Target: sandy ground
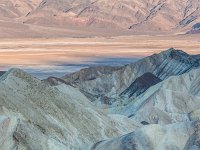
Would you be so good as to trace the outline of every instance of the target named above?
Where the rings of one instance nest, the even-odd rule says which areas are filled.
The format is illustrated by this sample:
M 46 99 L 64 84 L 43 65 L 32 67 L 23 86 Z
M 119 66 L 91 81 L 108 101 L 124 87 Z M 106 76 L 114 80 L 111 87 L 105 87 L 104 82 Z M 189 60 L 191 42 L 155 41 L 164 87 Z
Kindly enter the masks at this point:
M 0 62 L 1 70 L 11 67 L 21 67 L 19 66 L 28 67 L 39 68 L 52 66 L 72 64 L 76 64 L 89 63 L 97 61 L 102 59 L 102 61 L 106 58 L 139 58 L 150 55 L 154 53 L 158 53 L 162 51 L 172 47 L 183 50 L 188 53 L 193 54 L 200 54 L 200 35 L 190 35 L 158 36 L 142 36 L 136 35 L 134 36 L 105 37 L 83 38 L 27 38 L 19 39 L 15 38 L 1 39 L 0 42 Z

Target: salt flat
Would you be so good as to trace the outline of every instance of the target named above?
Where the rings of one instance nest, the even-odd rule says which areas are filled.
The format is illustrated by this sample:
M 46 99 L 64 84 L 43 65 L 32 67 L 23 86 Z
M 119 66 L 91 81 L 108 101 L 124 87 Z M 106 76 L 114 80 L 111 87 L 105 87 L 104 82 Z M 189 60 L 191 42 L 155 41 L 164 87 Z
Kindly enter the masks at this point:
M 1 39 L 0 44 L 0 58 L 1 70 L 5 70 L 9 67 L 17 67 L 26 68 L 43 71 L 45 70 L 48 71 L 52 69 L 56 72 L 56 70 L 61 74 L 63 73 L 75 71 L 88 65 L 95 64 L 112 65 L 125 64 L 133 61 L 136 59 L 150 55 L 154 53 L 158 53 L 171 47 L 183 50 L 191 54 L 198 54 L 200 51 L 200 35 L 159 35 L 155 36 L 149 35 L 150 36 L 137 35 L 132 36 L 104 37 L 82 38 L 23 38 Z M 119 62 L 116 64 L 112 63 Z

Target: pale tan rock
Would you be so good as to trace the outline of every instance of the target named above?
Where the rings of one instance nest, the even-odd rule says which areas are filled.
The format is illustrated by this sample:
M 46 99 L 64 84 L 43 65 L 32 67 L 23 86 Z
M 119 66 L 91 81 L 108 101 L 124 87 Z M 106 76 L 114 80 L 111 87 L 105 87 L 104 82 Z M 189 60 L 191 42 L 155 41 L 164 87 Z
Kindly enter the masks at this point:
M 116 0 L 114 2 L 111 0 L 100 0 L 96 1 L 92 0 L 83 0 L 81 1 L 77 0 L 73 1 L 67 0 L 35 0 L 31 1 L 21 0 L 2 0 L 0 3 L 0 18 L 3 18 L 3 20 L 10 20 L 30 24 L 34 24 L 48 26 L 55 26 L 64 27 L 72 25 L 81 27 L 83 26 L 97 28 L 102 28 L 124 30 L 131 29 L 137 32 L 146 32 L 169 31 L 186 31 L 192 27 L 196 23 L 200 21 L 199 14 L 200 13 L 199 6 L 200 4 L 198 0 L 158 0 L 150 1 L 128 0 L 122 0 L 124 1 Z

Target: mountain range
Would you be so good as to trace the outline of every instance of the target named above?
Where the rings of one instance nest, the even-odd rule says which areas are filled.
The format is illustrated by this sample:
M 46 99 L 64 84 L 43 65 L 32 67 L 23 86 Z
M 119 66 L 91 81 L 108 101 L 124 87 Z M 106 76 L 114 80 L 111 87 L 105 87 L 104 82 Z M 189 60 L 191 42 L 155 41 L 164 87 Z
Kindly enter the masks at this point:
M 57 30 L 61 35 L 61 31 L 54 28 L 68 29 L 80 31 L 80 26 L 83 30 L 83 27 L 92 28 L 86 32 L 92 32 L 99 28 L 118 31 L 119 33 L 122 31 L 132 32 L 132 34 L 136 32 L 166 32 L 175 33 L 179 32 L 190 33 L 198 33 L 199 29 L 196 28 L 200 21 L 200 4 L 199 0 L 146 0 L 138 1 L 140 0 L 113 0 L 115 1 L 107 0 L 37 0 L 33 0 L 29 1 L 25 0 L 2 0 L 0 3 L 0 25 L 6 32 L 11 32 L 9 26 L 15 26 L 19 30 L 18 33 L 22 34 L 20 29 L 24 28 L 29 31 L 34 31 L 33 35 L 37 33 L 42 29 L 44 34 L 48 31 L 42 26 L 48 27 L 53 31 Z M 75 25 L 78 28 L 74 28 Z
M 163 150 L 174 149 L 187 150 L 200 149 L 199 141 L 200 95 L 200 55 L 190 55 L 182 51 L 171 48 L 158 54 L 155 54 L 128 65 L 121 67 L 96 67 L 88 68 L 60 78 L 51 77 L 44 80 L 40 80 L 25 72 L 19 69 L 11 69 L 6 72 L 2 72 L 0 78 L 0 127 L 1 125 L 0 138 L 1 148 L 6 150 L 9 149 L 53 150 L 80 149 L 103 150 L 107 149 L 112 150 L 124 150 L 128 149 L 145 150 Z
M 117 98 L 121 99 L 124 97 L 134 98 L 141 94 L 153 85 L 172 76 L 176 75 L 180 75 L 189 71 L 192 69 L 199 67 L 200 63 L 200 55 L 190 55 L 182 51 L 171 48 L 166 51 L 146 57 L 134 63 L 123 66 L 125 67 L 120 67 L 113 70 L 108 71 L 107 69 L 101 69 L 101 74 L 97 74 L 92 70 L 96 70 L 94 68 L 84 69 L 79 72 L 76 72 L 66 76 L 62 77 L 65 82 L 79 88 L 82 92 L 84 92 L 87 97 L 92 97 L 92 101 L 94 101 L 99 105 L 108 103 L 111 105 L 115 102 Z M 97 69 L 98 73 L 100 73 L 98 67 Z M 151 80 L 147 79 L 150 78 Z M 92 76 L 92 78 L 89 77 Z
M 53 150 L 57 149 L 61 150 L 72 149 L 89 149 L 90 146 L 102 139 L 106 139 L 129 132 L 133 129 L 141 126 L 140 124 L 120 115 L 107 115 L 100 110 L 96 109 L 86 97 L 76 89 L 70 86 L 65 85 L 61 85 L 54 87 L 49 86 L 43 82 L 37 79 L 23 71 L 18 69 L 12 69 L 0 77 L 0 112 L 1 110 L 0 123 L 1 128 L 0 137 L 1 149 L 7 150 L 8 149 L 15 149 L 48 150 L 52 149 Z
M 16 68 L 12 68 L 7 71 L 0 71 L 0 149 L 5 150 L 200 150 L 200 59 L 198 38 L 200 31 L 200 0 L 0 0 L 0 35 L 1 41 L 0 46 L 2 67 L 18 65 L 27 71 Z M 43 79 L 39 79 L 29 72 L 34 71 L 42 75 L 50 70 L 61 74 L 67 68 L 73 68 L 77 66 L 84 69 L 71 73 L 66 70 L 62 77 L 53 76 Z M 176 47 L 161 51 L 167 47 Z M 132 59 L 133 55 L 141 58 Z M 84 66 L 92 66 L 87 68 Z

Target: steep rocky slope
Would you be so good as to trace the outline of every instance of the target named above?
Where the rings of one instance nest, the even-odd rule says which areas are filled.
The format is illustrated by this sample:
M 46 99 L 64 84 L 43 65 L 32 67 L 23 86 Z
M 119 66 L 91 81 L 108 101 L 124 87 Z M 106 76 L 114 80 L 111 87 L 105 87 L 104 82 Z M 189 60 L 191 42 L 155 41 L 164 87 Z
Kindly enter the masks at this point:
M 168 125 L 163 126 L 161 125 L 152 125 L 146 126 L 133 132 L 123 136 L 109 140 L 100 142 L 94 145 L 92 149 L 93 150 L 103 150 L 107 149 L 112 150 L 175 150 L 173 149 L 180 150 L 195 150 L 200 149 L 199 143 L 200 133 L 199 135 L 200 129 L 200 122 L 198 121 L 196 122 L 187 122 Z
M 157 77 L 151 73 L 146 73 L 144 74 L 140 77 L 135 80 L 127 89 L 120 94 L 121 97 L 128 97 L 128 98 L 132 97 L 136 97 L 143 93 L 149 88 L 154 85 L 162 81 L 162 80 Z
M 126 106 L 124 106 L 123 113 L 140 122 L 146 123 L 146 126 L 140 128 L 129 134 L 108 140 L 102 141 L 95 144 L 92 149 L 95 150 L 102 150 L 106 149 L 115 150 L 134 149 L 139 150 L 161 150 L 174 149 L 187 150 L 200 149 L 199 143 L 200 111 L 200 68 L 191 70 L 191 71 L 182 75 L 178 76 L 171 77 L 154 86 L 147 90 L 144 94 L 137 98 Z M 121 108 L 117 109 L 120 110 Z M 129 114 L 134 113 L 131 115 Z
M 6 71 L 0 71 L 0 76 L 2 76 L 5 72 Z
M 42 0 L 33 0 L 29 1 L 25 0 L 1 0 L 0 3 L 0 18 L 6 20 L 13 20 L 13 21 L 25 16 L 30 12 L 34 10 L 39 4 Z
M 93 67 L 82 69 L 79 71 L 71 74 L 69 75 L 71 76 L 67 75 L 63 77 L 62 77 L 67 83 L 71 83 L 75 84 L 80 82 L 89 80 L 93 80 L 103 75 L 111 74 L 112 72 L 120 69 L 122 67 L 118 67 L 104 66 L 96 66 L 98 67 Z
M 177 27 L 184 27 L 195 22 L 199 19 L 200 12 L 199 7 L 200 4 L 198 0 L 180 0 L 176 1 L 170 0 L 139 1 L 131 0 L 126 0 L 122 1 L 118 0 L 113 1 L 109 0 L 86 0 L 82 1 L 78 0 L 73 1 L 69 0 L 43 0 L 37 8 L 33 11 L 29 15 L 26 22 L 33 23 L 37 23 L 46 24 L 53 23 L 59 25 L 63 25 L 67 23 L 83 25 L 89 26 L 106 27 L 114 27 L 119 28 L 130 29 L 143 30 L 144 28 L 148 30 L 170 30 Z
M 200 33 L 200 22 L 197 23 L 193 25 L 191 30 L 186 33 L 190 34 L 195 34 Z
M 51 87 L 19 69 L 12 69 L 0 77 L 0 122 L 1 130 L 0 135 L 1 149 L 7 150 L 15 147 L 16 149 L 45 150 L 53 150 L 60 149 L 58 150 L 75 149 L 88 149 L 95 143 L 102 139 L 106 139 L 130 132 L 141 125 L 125 117 L 118 115 L 107 116 L 101 111 L 93 107 L 87 98 L 75 88 L 63 84 L 56 87 Z
M 130 86 L 139 80 L 141 76 L 147 73 L 152 73 L 155 77 L 153 78 L 159 78 L 161 80 L 167 79 L 169 77 L 175 75 L 179 75 L 189 71 L 199 66 L 200 56 L 198 55 L 193 56 L 186 53 L 182 51 L 173 49 L 168 50 L 142 59 L 135 63 L 127 65 L 115 71 L 111 70 L 109 74 L 104 74 L 92 80 L 81 80 L 80 78 L 75 82 L 71 82 L 73 85 L 80 88 L 80 90 L 84 92 L 84 94 L 93 99 L 91 101 L 99 101 L 104 103 L 105 99 L 110 105 L 112 103 L 113 99 L 118 98 L 122 92 L 123 92 Z M 136 92 L 141 94 L 143 92 L 150 86 L 148 82 L 145 86 L 145 90 L 141 89 L 141 91 L 133 91 L 132 94 L 133 96 Z M 69 81 L 68 79 L 73 78 L 74 74 L 67 77 L 66 76 L 62 79 Z M 83 74 L 84 70 L 75 74 Z M 156 83 L 152 83 L 153 86 Z M 140 94 L 136 94 L 137 96 Z
M 84 26 L 97 28 L 101 27 L 111 29 L 131 29 L 135 31 L 141 32 L 164 31 L 171 31 L 175 29 L 186 31 L 190 30 L 194 24 L 200 22 L 200 4 L 199 0 L 153 0 L 149 1 L 143 0 L 142 1 L 136 0 L 113 0 L 68 0 L 35 0 L 31 1 L 21 0 L 4 0 L 0 2 L 0 18 L 4 18 L 6 20 L 11 20 L 23 23 L 49 26 L 70 27 L 70 25 L 75 25 L 83 27 Z
M 174 149 L 187 150 L 200 149 L 199 143 L 200 133 L 200 76 L 199 55 L 192 56 L 178 50 L 170 49 L 169 50 L 143 59 L 138 62 L 118 68 L 101 67 L 84 69 L 79 72 L 66 76 L 62 79 L 52 77 L 44 81 L 37 79 L 23 71 L 18 69 L 12 69 L 5 73 L 0 78 L 0 140 L 1 148 L 6 150 L 14 148 L 18 149 L 43 150 L 69 150 L 73 149 L 110 150 L 124 150 L 128 149 L 145 150 L 163 150 Z M 104 93 L 104 102 L 108 102 L 109 106 L 102 109 L 94 106 L 94 103 L 90 102 L 87 97 L 94 97 L 92 92 L 86 89 L 93 88 L 107 88 Z M 109 99 L 105 99 L 105 95 L 114 92 L 106 86 L 110 84 L 115 88 L 121 88 L 115 97 L 109 97 L 116 100 L 109 103 Z M 116 86 L 117 80 L 124 84 L 124 88 Z M 80 88 L 81 92 L 76 88 L 71 86 L 76 86 Z M 98 94 L 99 90 L 93 90 Z M 88 88 L 86 85 L 93 86 Z
M 195 114 L 196 116 L 200 107 L 200 84 L 199 86 L 200 80 L 200 68 L 191 71 L 187 73 L 180 76 L 172 77 L 151 88 L 147 91 L 139 98 L 134 100 L 134 104 L 132 103 L 127 105 L 127 107 L 123 109 L 126 114 L 131 116 L 139 121 L 145 121 L 149 123 L 158 123 L 162 124 L 162 123 L 166 124 L 175 122 L 188 121 L 195 118 Z M 137 101 L 140 101 L 140 105 L 136 105 Z M 135 114 L 134 112 L 135 109 Z M 132 110 L 132 115 L 131 113 Z

